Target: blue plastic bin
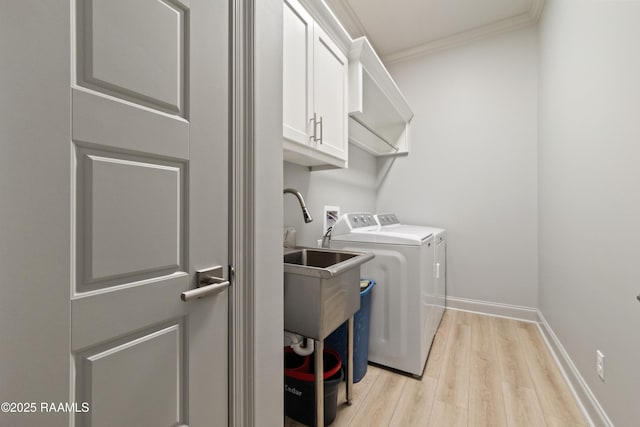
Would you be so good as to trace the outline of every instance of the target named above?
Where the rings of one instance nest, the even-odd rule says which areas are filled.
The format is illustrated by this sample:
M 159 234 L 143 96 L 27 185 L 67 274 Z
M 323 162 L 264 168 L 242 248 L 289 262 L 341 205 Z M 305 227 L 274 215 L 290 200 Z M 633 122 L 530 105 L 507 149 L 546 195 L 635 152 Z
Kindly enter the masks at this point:
M 354 362 L 353 380 L 356 384 L 364 377 L 367 371 L 368 359 L 369 339 L 371 304 L 371 291 L 375 285 L 375 281 L 367 279 L 360 279 L 368 282 L 365 288 L 360 291 L 360 310 L 354 314 L 354 352 L 353 356 Z M 346 356 L 347 342 L 347 322 L 345 322 L 333 332 L 325 339 L 325 348 L 329 348 L 335 350 L 341 357 L 345 366 L 349 363 Z

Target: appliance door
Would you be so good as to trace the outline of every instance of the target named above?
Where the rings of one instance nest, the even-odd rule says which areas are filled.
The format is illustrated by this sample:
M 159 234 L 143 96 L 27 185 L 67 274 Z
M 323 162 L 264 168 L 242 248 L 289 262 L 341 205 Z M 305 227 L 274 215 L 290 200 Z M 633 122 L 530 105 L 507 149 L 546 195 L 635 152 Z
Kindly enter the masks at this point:
M 438 327 L 444 312 L 446 303 L 446 239 L 442 236 L 436 236 L 435 261 L 434 265 L 435 269 L 435 281 L 436 291 L 435 306 L 434 329 Z
M 421 292 L 421 298 L 420 313 L 421 317 L 420 344 L 420 358 L 423 362 L 426 362 L 430 347 L 434 337 L 437 326 L 436 321 L 436 304 L 437 294 L 436 290 L 434 252 L 435 242 L 433 237 L 429 237 L 420 248 L 419 280 Z

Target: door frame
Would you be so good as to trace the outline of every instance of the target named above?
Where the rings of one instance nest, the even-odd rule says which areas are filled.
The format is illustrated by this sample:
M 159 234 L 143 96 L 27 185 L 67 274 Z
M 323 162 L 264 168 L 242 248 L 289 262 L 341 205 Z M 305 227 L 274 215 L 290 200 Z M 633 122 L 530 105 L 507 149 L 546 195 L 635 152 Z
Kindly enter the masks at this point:
M 229 314 L 230 339 L 229 346 L 229 426 L 255 426 L 255 393 L 254 384 L 255 334 L 254 321 L 255 317 L 254 234 L 255 191 L 254 184 L 254 144 L 255 140 L 254 127 L 254 16 L 255 8 L 254 1 L 231 0 L 230 11 L 231 38 L 230 61 L 230 161 L 229 223 L 230 235 L 229 243 L 230 267 L 229 276 L 233 284 L 230 289 Z
M 230 263 L 234 280 L 230 295 L 229 394 L 229 425 L 236 427 L 282 424 L 284 399 L 283 386 L 283 279 L 281 218 L 283 214 L 282 196 L 283 180 L 282 119 L 282 0 L 230 0 L 230 54 L 230 162 L 231 185 L 230 192 Z

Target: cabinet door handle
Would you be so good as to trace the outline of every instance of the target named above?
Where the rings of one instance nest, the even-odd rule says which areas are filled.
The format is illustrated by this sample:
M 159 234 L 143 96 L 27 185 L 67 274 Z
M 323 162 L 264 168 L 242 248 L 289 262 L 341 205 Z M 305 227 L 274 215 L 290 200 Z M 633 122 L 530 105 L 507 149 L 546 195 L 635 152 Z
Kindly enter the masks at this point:
M 312 138 L 313 142 L 317 142 L 316 133 L 317 122 L 316 118 L 316 114 L 314 111 L 313 116 L 313 117 L 308 121 L 313 122 L 313 133 Z
M 323 118 L 324 117 L 320 116 L 319 125 L 320 123 L 320 136 L 319 141 L 321 145 L 323 142 Z

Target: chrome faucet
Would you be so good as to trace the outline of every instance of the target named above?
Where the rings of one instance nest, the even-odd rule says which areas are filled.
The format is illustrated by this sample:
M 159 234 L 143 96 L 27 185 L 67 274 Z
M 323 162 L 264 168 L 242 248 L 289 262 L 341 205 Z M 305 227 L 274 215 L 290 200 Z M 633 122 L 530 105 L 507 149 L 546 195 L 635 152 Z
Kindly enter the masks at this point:
M 300 204 L 302 211 L 305 223 L 309 223 L 313 221 L 313 219 L 310 213 L 300 192 L 292 188 L 286 188 L 283 190 L 283 194 L 289 193 L 294 195 L 298 200 Z

